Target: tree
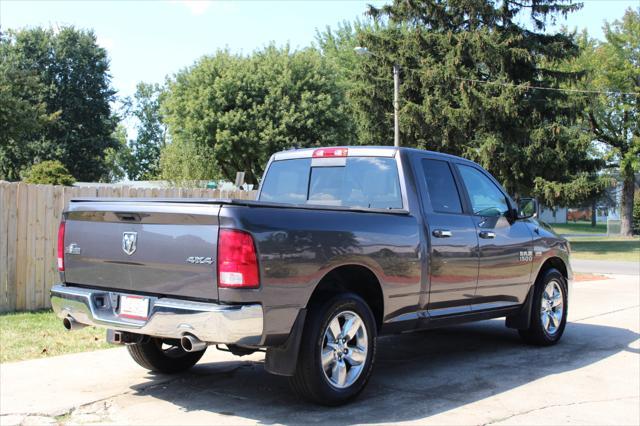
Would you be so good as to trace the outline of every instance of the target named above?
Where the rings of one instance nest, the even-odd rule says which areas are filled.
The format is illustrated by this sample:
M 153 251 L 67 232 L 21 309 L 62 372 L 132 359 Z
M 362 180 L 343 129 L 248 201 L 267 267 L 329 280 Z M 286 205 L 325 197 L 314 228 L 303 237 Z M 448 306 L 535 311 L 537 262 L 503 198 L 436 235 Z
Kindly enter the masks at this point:
M 160 109 L 160 97 L 164 91 L 159 84 L 149 84 L 140 82 L 137 87 L 130 109 L 130 113 L 137 121 L 136 125 L 137 137 L 129 143 L 132 159 L 127 169 L 128 179 L 137 180 L 150 180 L 158 177 L 160 173 L 160 154 L 166 143 L 166 129 Z
M 111 113 L 110 104 L 115 93 L 110 84 L 109 63 L 106 51 L 97 45 L 94 33 L 69 27 L 63 27 L 57 30 L 37 28 L 9 32 L 2 40 L 2 51 L 6 50 L 13 59 L 11 65 L 16 74 L 35 78 L 32 86 L 37 92 L 21 98 L 26 103 L 43 107 L 46 116 L 55 116 L 55 120 L 51 120 L 40 128 L 31 126 L 32 136 L 26 136 L 14 140 L 12 156 L 19 159 L 10 173 L 14 176 L 19 168 L 27 166 L 33 162 L 45 159 L 58 159 L 80 180 L 90 181 L 102 178 L 107 172 L 104 162 L 105 148 L 117 146 L 111 135 L 115 129 L 116 123 Z
M 26 183 L 35 184 L 63 185 L 70 186 L 75 183 L 75 179 L 61 162 L 56 160 L 48 160 L 32 165 L 23 175 L 23 179 Z
M 633 211 L 633 229 L 635 233 L 640 234 L 640 190 L 636 190 L 634 198 Z
M 487 0 L 396 0 L 390 5 L 368 9 L 375 22 L 356 33 L 359 44 L 368 48 L 373 55 L 359 60 L 354 76 L 361 82 L 349 94 L 365 123 L 358 128 L 365 133 L 359 139 L 370 144 L 389 145 L 393 142 L 391 69 L 394 63 L 401 67 L 401 107 L 400 120 L 402 145 L 435 150 L 463 156 L 477 161 L 495 175 L 512 194 L 530 194 L 534 192 L 534 179 L 540 176 L 539 186 L 544 189 L 549 183 L 577 186 L 598 169 L 600 162 L 590 155 L 591 141 L 578 126 L 585 99 L 561 90 L 542 90 L 537 87 L 561 89 L 576 83 L 581 73 L 560 70 L 560 64 L 580 53 L 571 33 L 546 34 L 545 24 L 559 15 L 566 15 L 581 6 L 560 0 L 532 0 L 495 2 Z M 568 202 L 560 197 L 568 191 L 546 191 L 552 206 Z M 533 29 L 528 29 L 517 22 L 526 14 L 532 19 Z M 580 193 L 591 192 L 581 187 Z
M 248 182 L 256 184 L 270 155 L 277 151 L 298 147 L 351 144 L 354 137 L 348 126 L 349 118 L 341 107 L 343 103 L 343 93 L 336 82 L 335 71 L 315 49 L 292 51 L 287 47 L 281 48 L 271 46 L 247 56 L 233 55 L 223 50 L 212 56 L 203 58 L 191 67 L 178 73 L 167 85 L 167 92 L 162 104 L 162 112 L 168 125 L 171 141 L 162 153 L 162 175 L 165 179 L 176 180 L 209 179 L 219 177 L 233 180 L 237 171 L 244 171 Z
M 357 78 L 355 72 L 358 66 L 360 59 L 355 53 L 354 49 L 358 46 L 357 34 L 365 29 L 371 23 L 357 20 L 352 24 L 348 22 L 342 22 L 334 29 L 328 27 L 323 31 L 316 31 L 316 39 L 314 44 L 320 53 L 326 60 L 327 65 L 331 66 L 335 75 L 336 83 L 340 91 L 344 94 L 343 101 L 340 105 L 341 113 L 348 118 L 344 123 L 349 134 L 353 136 L 353 143 L 367 144 L 367 140 L 363 138 L 368 120 L 365 111 L 361 111 L 350 95 L 359 85 L 366 84 Z
M 215 162 L 213 161 L 214 153 L 210 147 L 185 139 L 178 139 L 177 141 L 168 144 L 162 152 L 160 161 L 161 171 L 161 176 L 165 179 L 173 182 L 185 187 L 194 186 L 197 181 L 202 181 L 220 178 L 221 176 Z
M 0 180 L 18 180 L 20 176 L 20 170 L 31 162 L 38 152 L 38 147 L 43 145 L 41 133 L 45 126 L 54 120 L 58 114 L 48 114 L 44 97 L 45 88 L 36 72 L 32 70 L 24 70 L 20 68 L 20 59 L 11 45 L 11 39 L 8 35 L 0 33 Z
M 108 182 L 115 182 L 123 180 L 127 176 L 128 170 L 133 169 L 132 165 L 135 161 L 130 148 L 127 142 L 127 135 L 126 128 L 120 123 L 112 136 L 117 142 L 117 147 L 107 147 L 104 152 L 105 158 L 105 169 L 107 170 L 107 174 L 103 176 L 103 181 Z
M 608 160 L 618 167 L 618 174 L 622 182 L 621 203 L 621 235 L 631 236 L 633 231 L 632 223 L 635 185 L 634 174 L 640 170 L 640 7 L 636 10 L 628 9 L 622 19 L 611 24 L 607 23 L 604 28 L 606 42 L 600 43 L 592 42 L 585 48 L 583 61 L 587 64 L 589 72 L 585 80 L 587 86 L 602 92 L 591 97 L 587 110 L 587 118 L 594 138 L 602 145 L 608 156 Z

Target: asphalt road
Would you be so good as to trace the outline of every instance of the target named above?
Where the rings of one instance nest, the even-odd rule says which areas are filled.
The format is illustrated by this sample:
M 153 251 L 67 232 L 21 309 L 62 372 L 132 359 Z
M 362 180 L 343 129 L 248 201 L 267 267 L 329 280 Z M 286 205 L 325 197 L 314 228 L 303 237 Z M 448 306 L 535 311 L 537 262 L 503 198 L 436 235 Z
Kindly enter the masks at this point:
M 570 305 L 570 321 L 561 344 L 546 349 L 522 345 L 516 332 L 503 327 L 503 321 L 495 320 L 426 332 L 379 338 L 378 361 L 369 386 L 357 401 L 345 407 L 330 409 L 301 402 L 289 389 L 285 378 L 269 375 L 263 370 L 261 353 L 240 359 L 211 348 L 201 363 L 188 373 L 178 376 L 153 375 L 136 366 L 122 348 L 0 365 L 0 424 L 69 423 L 146 424 L 386 424 L 640 424 L 640 287 L 636 276 L 617 276 L 611 279 L 575 283 Z
M 620 261 L 590 260 L 576 259 L 572 258 L 571 261 L 572 268 L 574 272 L 601 274 L 610 274 L 631 275 L 640 276 L 640 259 L 636 262 Z

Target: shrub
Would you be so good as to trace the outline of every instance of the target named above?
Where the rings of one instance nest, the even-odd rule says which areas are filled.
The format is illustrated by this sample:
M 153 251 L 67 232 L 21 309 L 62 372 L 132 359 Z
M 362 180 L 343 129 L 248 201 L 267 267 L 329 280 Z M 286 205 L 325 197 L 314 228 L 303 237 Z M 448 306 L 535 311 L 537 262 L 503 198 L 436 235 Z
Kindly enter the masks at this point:
M 69 172 L 65 166 L 60 161 L 54 160 L 48 160 L 32 165 L 22 176 L 24 182 L 34 184 L 46 184 L 71 186 L 76 180 Z

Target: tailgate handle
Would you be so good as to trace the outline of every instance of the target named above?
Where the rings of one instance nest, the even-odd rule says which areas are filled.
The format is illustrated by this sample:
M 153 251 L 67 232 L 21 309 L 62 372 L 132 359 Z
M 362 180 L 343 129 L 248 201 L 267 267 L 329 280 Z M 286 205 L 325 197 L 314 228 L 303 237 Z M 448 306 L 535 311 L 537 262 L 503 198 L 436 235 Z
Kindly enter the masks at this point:
M 120 213 L 116 212 L 115 214 L 121 221 L 132 222 L 137 222 L 141 221 L 141 217 L 139 214 L 131 213 Z

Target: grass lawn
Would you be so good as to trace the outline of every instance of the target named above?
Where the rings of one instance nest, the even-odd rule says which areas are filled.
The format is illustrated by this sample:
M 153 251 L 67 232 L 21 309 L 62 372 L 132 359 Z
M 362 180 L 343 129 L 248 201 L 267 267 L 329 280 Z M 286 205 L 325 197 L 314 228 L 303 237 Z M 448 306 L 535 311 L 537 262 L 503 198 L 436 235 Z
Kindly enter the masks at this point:
M 69 353 L 80 352 L 113 347 L 105 342 L 105 330 L 91 327 L 71 332 L 65 330 L 60 319 L 51 311 L 41 311 L 37 312 L 0 314 L 0 363 L 59 355 Z
M 604 234 L 607 232 L 607 228 L 606 223 L 600 223 L 593 227 L 591 226 L 591 222 L 582 221 L 574 222 L 568 222 L 565 224 L 551 224 L 552 228 L 559 234 L 582 234 L 597 233 Z
M 579 259 L 602 260 L 640 262 L 640 238 L 636 237 L 632 238 L 614 237 L 569 237 L 572 251 L 572 257 Z

